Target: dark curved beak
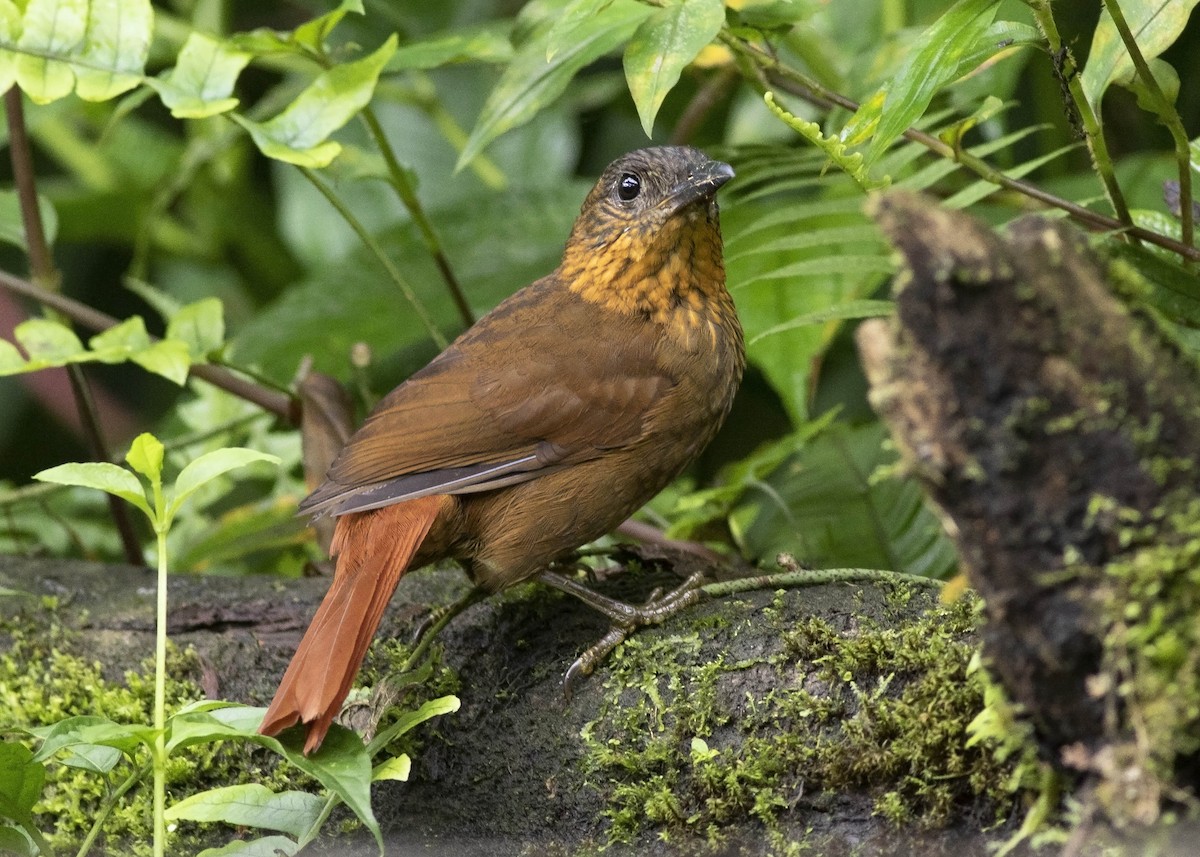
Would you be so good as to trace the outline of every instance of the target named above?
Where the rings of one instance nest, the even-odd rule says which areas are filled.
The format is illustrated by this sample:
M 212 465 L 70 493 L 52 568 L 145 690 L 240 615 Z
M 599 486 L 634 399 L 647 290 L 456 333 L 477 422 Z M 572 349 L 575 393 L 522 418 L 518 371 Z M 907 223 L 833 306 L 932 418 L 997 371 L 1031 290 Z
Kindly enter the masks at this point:
M 734 177 L 735 173 L 731 166 L 723 162 L 715 161 L 708 161 L 688 175 L 687 179 L 672 188 L 666 200 L 672 211 L 677 211 L 694 202 L 703 199 L 711 199 L 720 187 Z

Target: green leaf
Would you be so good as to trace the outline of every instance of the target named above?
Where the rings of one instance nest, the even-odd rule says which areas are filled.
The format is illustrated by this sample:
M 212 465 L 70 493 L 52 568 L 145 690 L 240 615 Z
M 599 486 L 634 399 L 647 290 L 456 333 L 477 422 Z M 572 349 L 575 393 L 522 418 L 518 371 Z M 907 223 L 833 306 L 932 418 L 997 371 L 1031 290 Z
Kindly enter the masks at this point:
M 382 835 L 370 805 L 371 764 L 366 748 L 357 734 L 337 724 L 332 726 L 320 749 L 310 757 L 303 754 L 303 729 L 286 730 L 282 739 L 256 734 L 266 709 L 243 706 L 232 706 L 211 711 L 194 711 L 172 718 L 167 745 L 169 754 L 179 747 L 230 737 L 238 737 L 258 744 L 284 756 L 294 765 L 320 782 L 324 787 L 338 796 L 358 817 L 371 832 L 382 847 Z
M 483 62 L 498 63 L 510 61 L 514 53 L 512 45 L 507 36 L 508 24 L 501 22 L 460 28 L 431 36 L 416 42 L 400 46 L 388 63 L 385 70 L 390 73 L 411 70 L 426 70 L 463 62 Z
M 175 481 L 172 497 L 168 503 L 168 519 L 173 518 L 185 499 L 204 484 L 232 470 L 254 462 L 263 461 L 278 465 L 280 459 L 276 456 L 244 448 L 223 448 L 204 454 L 184 467 Z
M 0 242 L 11 244 L 27 252 L 25 229 L 19 198 L 15 191 L 0 191 Z M 38 194 L 38 207 L 48 242 L 52 245 L 57 234 L 57 212 L 52 202 L 47 198 Z
M 6 741 L 0 745 L 0 815 L 22 824 L 28 823 L 31 819 L 31 812 L 34 805 L 41 796 L 46 774 L 44 765 L 34 759 L 33 753 L 24 745 Z
M 16 857 L 38 857 L 39 850 L 33 841 L 24 830 L 0 823 L 0 854 L 9 855 Z
M 83 345 L 71 329 L 58 322 L 40 318 L 24 321 L 14 329 L 14 337 L 29 356 L 30 361 L 47 365 L 59 365 L 81 357 L 86 353 Z
M 134 439 L 126 455 L 125 459 L 134 470 L 147 477 L 153 484 L 161 482 L 163 461 L 165 452 L 163 444 L 153 435 L 149 433 L 143 433 Z
M 1181 84 L 1179 75 L 1172 65 L 1161 58 L 1148 59 L 1148 66 L 1169 107 L 1176 102 Z M 1139 107 L 1149 113 L 1157 114 L 1162 112 L 1161 106 L 1140 74 L 1135 71 L 1116 80 L 1119 85 L 1128 89 L 1135 94 Z
M 224 343 L 225 328 L 222 302 L 216 298 L 204 298 L 181 308 L 171 315 L 166 332 L 166 338 L 186 343 L 190 357 L 193 363 L 205 361 L 210 354 L 220 350 Z
M 107 101 L 133 88 L 141 82 L 153 32 L 153 13 L 150 0 L 91 0 L 90 4 L 86 38 L 82 50 L 73 66 L 76 77 L 76 93 L 86 101 Z
M 278 857 L 282 854 L 286 857 L 291 857 L 298 852 L 300 845 L 291 839 L 281 836 L 270 836 L 248 841 L 236 840 L 222 847 L 206 849 L 200 852 L 196 857 Z
M 114 464 L 106 462 L 66 463 L 42 471 L 32 476 L 36 480 L 58 484 L 92 488 L 120 497 L 137 506 L 152 521 L 154 516 L 145 499 L 143 485 L 134 474 Z
M 421 723 L 434 717 L 458 711 L 461 704 L 459 698 L 449 695 L 428 701 L 420 706 L 416 711 L 405 713 L 398 718 L 397 722 L 376 735 L 368 747 L 369 754 L 373 756 L 394 740 Z
M 870 165 L 907 129 L 921 117 L 939 90 L 968 70 L 964 65 L 966 60 L 977 61 L 980 41 L 986 39 L 998 7 L 998 0 L 959 0 L 921 34 L 908 58 L 874 96 L 865 102 L 847 124 L 848 136 L 859 136 L 874 129 L 866 160 Z
M 14 345 L 5 340 L 0 339 L 0 376 L 14 374 L 20 372 L 29 371 L 25 359 Z
M 407 781 L 411 771 L 411 759 L 406 753 L 390 758 L 375 766 L 372 773 L 372 781 L 376 782 L 388 780 L 397 781 Z
M 1173 44 L 1183 32 L 1192 11 L 1200 0 L 1121 0 L 1121 10 L 1140 50 L 1147 60 L 1157 57 Z M 1102 8 L 1081 80 L 1082 89 L 1089 103 L 1097 108 L 1104 93 L 1112 82 L 1128 75 L 1134 68 L 1125 46 L 1106 8 Z
M 338 7 L 327 13 L 302 24 L 295 29 L 293 39 L 298 44 L 318 52 L 323 50 L 325 41 L 330 33 L 348 12 L 353 12 L 357 14 L 364 14 L 364 8 L 361 0 L 342 0 Z
M 42 739 L 43 743 L 34 755 L 35 760 L 45 760 L 64 749 L 74 749 L 81 746 L 96 745 L 115 748 L 125 753 L 130 753 L 140 745 L 148 745 L 154 742 L 154 729 L 148 726 L 118 723 L 104 717 L 92 715 L 82 715 L 64 719 L 49 726 L 23 730 Z
M 123 753 L 118 748 L 100 745 L 86 744 L 72 746 L 67 754 L 56 760 L 62 765 L 87 771 L 92 773 L 105 774 L 112 770 L 123 757 Z
M 679 80 L 682 71 L 717 35 L 725 21 L 724 0 L 677 0 L 659 9 L 637 27 L 625 51 L 624 58 L 625 75 L 645 134 L 652 137 L 654 119 L 666 96 Z
M 0 0 L 0 91 L 6 91 L 16 84 L 16 64 L 19 57 L 11 48 L 16 45 L 22 27 L 21 12 L 11 0 Z
M 832 320 L 843 320 L 885 316 L 890 314 L 894 309 L 894 302 L 886 300 L 864 300 L 846 302 L 806 313 L 760 332 L 751 339 L 750 344 L 754 344 L 766 337 L 805 326 L 825 323 Z
M 141 316 L 134 316 L 94 336 L 89 341 L 88 346 L 92 353 L 91 358 L 105 363 L 118 363 L 129 359 L 132 354 L 148 348 L 152 343 Z
M 299 837 L 314 825 L 320 817 L 325 801 L 321 796 L 298 791 L 275 792 L 257 783 L 251 783 L 218 788 L 192 795 L 167 808 L 165 816 L 170 821 L 183 819 L 202 822 L 222 822 L 232 825 L 279 831 Z
M 396 50 L 397 39 L 394 33 L 379 49 L 361 60 L 337 66 L 321 74 L 281 113 L 267 122 L 259 123 L 240 116 L 234 117 L 249 133 L 260 150 L 269 157 L 309 168 L 320 168 L 328 165 L 341 150 L 340 144 L 325 140 L 370 102 L 380 72 Z
M 500 135 L 526 122 L 561 94 L 578 71 L 626 41 L 642 21 L 652 13 L 652 7 L 630 0 L 613 0 L 561 33 L 552 21 L 544 21 L 536 28 L 532 37 L 520 48 L 488 97 L 457 162 L 456 169 L 461 169 Z
M 226 112 L 238 105 L 238 99 L 231 96 L 239 74 L 253 56 L 249 53 L 237 50 L 227 43 L 198 32 L 192 32 L 180 52 L 175 66 L 157 78 L 145 81 L 156 90 L 164 104 L 176 118 L 202 118 Z
M 75 87 L 75 73 L 64 59 L 72 56 L 83 40 L 87 29 L 88 0 L 30 0 L 25 10 L 21 34 L 17 44 L 20 53 L 16 60 L 16 81 L 23 91 L 37 104 L 46 104 L 70 94 Z
M 958 565 L 955 551 L 936 516 L 926 505 L 922 491 L 915 481 L 878 473 L 894 463 L 896 455 L 885 448 L 886 431 L 877 423 L 857 429 L 836 423 L 817 435 L 756 487 L 752 485 L 730 517 L 730 525 L 752 556 L 771 557 L 783 550 L 791 551 L 803 564 L 818 568 L 839 566 L 883 568 L 932 577 L 945 577 Z
M 171 340 L 164 340 L 154 343 L 145 349 L 130 355 L 132 361 L 146 370 L 159 375 L 181 386 L 185 383 L 192 365 L 187 344 L 179 341 Z

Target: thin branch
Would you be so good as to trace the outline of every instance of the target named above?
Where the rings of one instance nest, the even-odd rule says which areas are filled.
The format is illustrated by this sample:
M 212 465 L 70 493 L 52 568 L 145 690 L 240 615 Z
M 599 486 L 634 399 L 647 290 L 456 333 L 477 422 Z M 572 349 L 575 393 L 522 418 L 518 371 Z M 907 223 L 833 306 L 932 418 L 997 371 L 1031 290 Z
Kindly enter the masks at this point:
M 1050 193 L 1026 181 L 1009 177 L 982 159 L 947 144 L 935 136 L 911 127 L 902 134 L 904 138 L 922 145 L 937 155 L 955 161 L 988 181 L 1062 211 L 1078 222 L 1099 230 L 1125 233 L 1148 243 L 1165 248 L 1189 260 L 1200 261 L 1200 251 L 1170 237 L 1135 225 L 1129 226 L 1114 218 Z M 781 64 L 770 54 L 740 38 L 728 37 L 726 41 L 735 51 L 766 72 L 759 80 L 760 85 L 772 86 L 823 108 L 841 107 L 853 113 L 860 105 L 853 100 L 823 87 L 800 73 Z
M 1132 226 L 1132 219 L 1125 199 L 1117 181 L 1100 122 L 1093 107 L 1086 98 L 1074 59 L 1068 48 L 1062 44 L 1049 0 L 1034 0 L 1030 5 L 1040 30 L 1046 39 L 1052 57 L 1062 57 L 1055 69 L 1083 123 L 1084 135 L 1092 161 L 1110 202 L 1120 222 L 1126 226 Z
M 25 126 L 22 93 L 14 84 L 5 94 L 5 112 L 8 125 L 10 157 L 23 225 L 32 281 L 45 292 L 57 292 L 60 284 L 60 274 L 55 265 L 49 246 L 38 203 L 30 140 Z M 94 461 L 105 461 L 109 459 L 108 447 L 90 388 L 81 366 L 69 365 L 66 370 L 84 434 Z M 127 502 L 111 494 L 105 496 L 127 561 L 134 565 L 144 565 L 144 557 Z
M 1174 142 L 1179 173 L 1181 220 L 1181 233 L 1183 244 L 1194 246 L 1194 221 L 1189 142 L 1180 116 L 1166 96 L 1152 72 L 1116 0 L 1104 0 L 1106 6 L 1140 77 L 1155 103 L 1155 113 L 1169 130 Z
M 689 142 L 700 125 L 716 105 L 721 102 L 726 94 L 738 78 L 738 72 L 734 66 L 725 66 L 712 75 L 698 90 L 687 105 L 671 133 L 669 142 L 673 145 L 682 145 Z
M 190 367 L 190 374 L 255 405 L 294 425 L 299 425 L 299 404 L 293 397 L 247 380 L 222 367 L 210 364 L 195 364 Z M 83 328 L 96 332 L 101 332 L 117 325 L 119 320 L 82 303 L 61 294 L 44 290 L 30 282 L 0 270 L 0 286 L 15 294 L 54 309 Z
M 391 184 L 412 218 L 447 287 L 453 301 L 465 325 L 469 328 L 475 320 L 462 288 L 449 262 L 437 234 L 427 216 L 409 180 L 406 172 L 399 162 L 373 109 L 368 105 L 361 111 L 361 117 L 381 154 L 387 166 Z
M 301 173 L 327 200 L 342 217 L 385 270 L 389 277 L 410 303 L 436 345 L 440 348 L 445 348 L 449 342 L 436 324 L 407 281 L 373 236 L 367 230 L 363 224 L 335 193 L 311 169 L 300 167 Z

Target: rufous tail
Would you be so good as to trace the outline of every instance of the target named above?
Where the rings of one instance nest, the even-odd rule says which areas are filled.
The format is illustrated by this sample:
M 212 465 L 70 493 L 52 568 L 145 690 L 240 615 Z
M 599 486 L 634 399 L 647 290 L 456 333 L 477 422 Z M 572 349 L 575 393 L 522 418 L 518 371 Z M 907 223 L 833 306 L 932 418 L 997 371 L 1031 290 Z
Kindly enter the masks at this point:
M 443 499 L 439 495 L 406 501 L 374 510 L 349 514 L 338 518 L 330 553 L 338 557 L 333 580 L 283 677 L 260 727 L 260 734 L 273 735 L 299 722 L 307 725 L 305 755 L 318 749 L 345 699 L 393 592 L 436 518 Z

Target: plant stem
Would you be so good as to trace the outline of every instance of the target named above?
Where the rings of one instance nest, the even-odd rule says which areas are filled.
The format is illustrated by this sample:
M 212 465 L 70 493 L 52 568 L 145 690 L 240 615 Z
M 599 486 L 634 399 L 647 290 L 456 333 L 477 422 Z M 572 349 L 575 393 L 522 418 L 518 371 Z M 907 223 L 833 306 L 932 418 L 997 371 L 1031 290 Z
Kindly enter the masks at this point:
M 165 813 L 166 741 L 166 702 L 165 698 L 167 631 L 167 592 L 168 576 L 166 536 L 169 526 L 160 475 L 156 475 L 152 480 L 155 517 L 154 523 L 157 545 L 157 592 L 156 615 L 154 716 L 155 741 L 152 753 L 153 777 L 153 857 L 164 857 L 166 836 Z
M 949 145 L 935 136 L 911 127 L 902 134 L 904 138 L 922 145 L 938 156 L 953 160 L 985 179 L 1016 193 L 1065 212 L 1079 223 L 1100 230 L 1126 233 L 1148 243 L 1162 247 L 1190 260 L 1200 261 L 1200 251 L 1170 237 L 1136 225 L 1130 226 L 1114 218 L 1050 193 L 1026 181 L 1009 177 L 982 159 L 963 150 Z M 764 89 L 771 85 L 822 108 L 841 107 L 853 113 L 860 106 L 852 99 L 827 89 L 799 72 L 781 64 L 772 55 L 738 37 L 726 35 L 723 39 L 739 57 L 753 67 L 770 73 L 755 81 Z
M 406 172 L 399 162 L 373 109 L 368 105 L 362 109 L 361 117 L 381 154 L 387 166 L 391 184 L 412 218 L 450 293 L 452 299 L 466 327 L 471 327 L 475 319 L 459 282 L 444 251 L 439 238 L 427 216 L 409 180 Z
M 81 844 L 76 857 L 86 857 L 105 822 L 121 797 L 133 786 L 142 781 L 152 766 L 152 762 L 146 762 L 128 776 L 124 782 L 106 799 L 95 819 L 91 828 Z
M 217 365 L 209 364 L 194 364 L 189 371 L 191 375 L 254 404 L 292 424 L 298 424 L 299 414 L 298 399 L 251 382 Z M 33 283 L 0 270 L 0 287 L 54 309 L 82 327 L 97 332 L 109 329 L 119 323 L 117 319 L 64 295 L 38 288 Z
M 1132 226 L 1132 219 L 1115 175 L 1100 122 L 1093 107 L 1086 98 L 1073 56 L 1062 43 L 1049 0 L 1032 0 L 1028 4 L 1032 10 L 1038 25 L 1048 44 L 1051 56 L 1062 58 L 1056 70 L 1079 114 L 1091 159 L 1115 213 L 1122 224 Z
M 440 348 L 445 348 L 448 344 L 446 337 L 438 328 L 410 285 L 376 240 L 336 194 L 310 169 L 301 167 L 300 171 L 339 213 L 367 248 L 383 267 L 391 279 L 410 303 L 436 345 Z
M 888 570 L 856 568 L 834 568 L 830 569 L 801 569 L 713 583 L 702 586 L 701 590 L 709 597 L 722 597 L 742 592 L 774 588 L 804 587 L 839 582 L 876 582 L 907 583 L 933 588 L 941 588 L 944 584 L 940 580 Z
M 1181 236 L 1184 244 L 1194 246 L 1194 221 L 1189 142 L 1179 114 L 1167 98 L 1150 68 L 1116 0 L 1104 0 L 1115 26 L 1123 41 L 1136 69 L 1153 101 L 1156 114 L 1167 128 L 1173 139 L 1178 164 L 1180 191 Z
M 10 156 L 22 219 L 32 281 L 45 292 L 58 292 L 61 276 L 54 263 L 47 239 L 38 203 L 30 140 L 25 125 L 21 90 L 14 85 L 5 93 L 5 113 L 8 125 Z M 101 424 L 87 380 L 80 366 L 73 364 L 65 367 L 85 438 L 94 461 L 107 461 L 109 455 Z M 126 560 L 134 565 L 144 565 L 144 556 L 125 501 L 113 495 L 106 495 L 111 517 L 121 540 Z

